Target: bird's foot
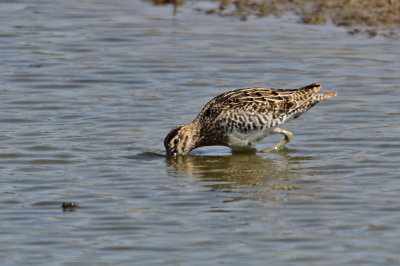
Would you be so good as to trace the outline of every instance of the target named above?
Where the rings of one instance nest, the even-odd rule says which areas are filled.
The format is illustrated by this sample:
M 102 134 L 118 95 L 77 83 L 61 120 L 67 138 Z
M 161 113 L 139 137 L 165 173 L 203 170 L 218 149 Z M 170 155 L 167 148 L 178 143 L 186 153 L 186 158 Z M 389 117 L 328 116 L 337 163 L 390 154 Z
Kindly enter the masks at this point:
M 291 141 L 292 137 L 292 133 L 288 131 L 283 130 L 279 128 L 275 128 L 274 131 L 274 132 L 283 134 L 285 137 L 282 141 L 275 146 L 271 148 L 264 150 L 257 151 L 259 152 L 266 153 L 278 151 L 286 144 Z

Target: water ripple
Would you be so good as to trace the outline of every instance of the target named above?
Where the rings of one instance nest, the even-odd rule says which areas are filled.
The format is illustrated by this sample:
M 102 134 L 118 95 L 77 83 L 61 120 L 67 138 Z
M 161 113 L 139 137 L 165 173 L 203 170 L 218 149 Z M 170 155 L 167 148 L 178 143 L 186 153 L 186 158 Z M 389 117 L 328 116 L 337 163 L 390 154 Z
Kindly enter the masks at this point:
M 133 261 L 137 264 L 256 264 L 266 260 L 272 264 L 382 264 L 398 261 L 397 240 L 400 236 L 398 204 L 399 144 L 398 108 L 400 59 L 399 47 L 390 39 L 354 37 L 333 26 L 300 25 L 292 23 L 293 18 L 251 18 L 245 22 L 195 12 L 186 2 L 173 17 L 171 5 L 154 7 L 150 1 L 74 1 L 59 2 L 45 1 L 28 3 L 0 2 L 2 60 L 0 64 L 0 139 L 1 227 L 0 253 L 5 264 L 129 264 Z M 338 96 L 316 106 L 300 118 L 283 127 L 294 133 L 293 140 L 280 152 L 268 154 L 231 154 L 230 150 L 222 147 L 209 147 L 193 151 L 189 156 L 173 158 L 165 156 L 163 139 L 173 126 L 191 122 L 204 105 L 214 96 L 227 90 L 251 86 L 285 88 L 299 87 L 314 81 L 321 83 L 326 91 L 337 91 Z M 277 135 L 262 142 L 259 147 L 269 147 L 281 139 Z M 63 210 L 62 202 L 75 202 L 80 208 Z

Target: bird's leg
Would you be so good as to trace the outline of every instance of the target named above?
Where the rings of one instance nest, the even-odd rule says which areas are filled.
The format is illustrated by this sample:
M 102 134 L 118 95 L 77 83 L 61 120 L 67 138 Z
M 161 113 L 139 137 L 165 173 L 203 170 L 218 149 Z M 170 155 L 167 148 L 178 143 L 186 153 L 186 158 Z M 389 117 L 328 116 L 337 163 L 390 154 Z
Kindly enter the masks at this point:
M 259 152 L 263 152 L 265 153 L 273 151 L 277 151 L 290 141 L 291 141 L 292 137 L 292 133 L 288 131 L 280 129 L 278 127 L 273 130 L 276 133 L 280 133 L 284 135 L 285 137 L 282 141 L 275 146 L 271 148 L 264 150 L 259 151 Z

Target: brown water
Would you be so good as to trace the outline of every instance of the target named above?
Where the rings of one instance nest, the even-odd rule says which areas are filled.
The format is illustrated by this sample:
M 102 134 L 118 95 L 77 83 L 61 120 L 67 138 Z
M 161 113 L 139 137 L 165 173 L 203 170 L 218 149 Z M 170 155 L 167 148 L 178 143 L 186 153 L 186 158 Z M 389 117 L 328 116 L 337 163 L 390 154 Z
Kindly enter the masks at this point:
M 400 46 L 397 40 L 346 35 L 346 30 L 330 26 L 298 26 L 292 17 L 253 19 L 243 22 L 233 18 L 204 15 L 187 6 L 180 8 L 178 15 L 173 18 L 171 6 L 154 7 L 143 1 L 76 1 L 17 1 L 0 3 L 0 123 L 0 203 L 0 257 L 3 264 L 50 264 L 87 263 L 152 265 L 159 264 L 203 265 L 207 263 L 218 264 L 348 264 L 352 263 L 369 264 L 399 263 L 400 233 Z M 337 91 L 338 96 L 318 105 L 300 118 L 283 127 L 294 134 L 293 141 L 279 153 L 247 155 L 231 155 L 229 149 L 221 147 L 202 148 L 183 158 L 172 160 L 164 157 L 163 138 L 173 126 L 191 121 L 206 102 L 219 93 L 232 89 L 251 86 L 293 88 L 309 84 L 314 81 L 321 83 L 327 91 Z M 282 137 L 276 136 L 261 142 L 260 148 L 268 148 Z M 79 207 L 63 211 L 61 204 L 66 201 L 78 203 Z

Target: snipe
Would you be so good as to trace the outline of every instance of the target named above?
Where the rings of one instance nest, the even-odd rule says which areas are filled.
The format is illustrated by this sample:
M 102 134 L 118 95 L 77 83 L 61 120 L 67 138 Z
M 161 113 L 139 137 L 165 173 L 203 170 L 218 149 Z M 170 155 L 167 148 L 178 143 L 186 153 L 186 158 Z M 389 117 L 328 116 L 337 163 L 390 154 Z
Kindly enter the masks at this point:
M 292 136 L 290 132 L 284 130 L 278 127 L 290 120 L 298 117 L 320 101 L 336 95 L 333 91 L 325 94 L 320 92 L 321 86 L 315 83 L 298 89 L 289 90 L 265 88 L 245 88 L 227 92 L 217 96 L 208 102 L 191 124 L 178 126 L 171 130 L 164 140 L 164 145 L 168 154 L 180 154 L 185 155 L 197 147 L 213 145 L 222 145 L 227 146 L 234 150 L 254 149 L 253 145 L 267 136 L 272 133 L 282 133 L 286 138 L 272 148 L 261 151 L 266 152 L 279 149 L 284 145 L 291 140 Z

